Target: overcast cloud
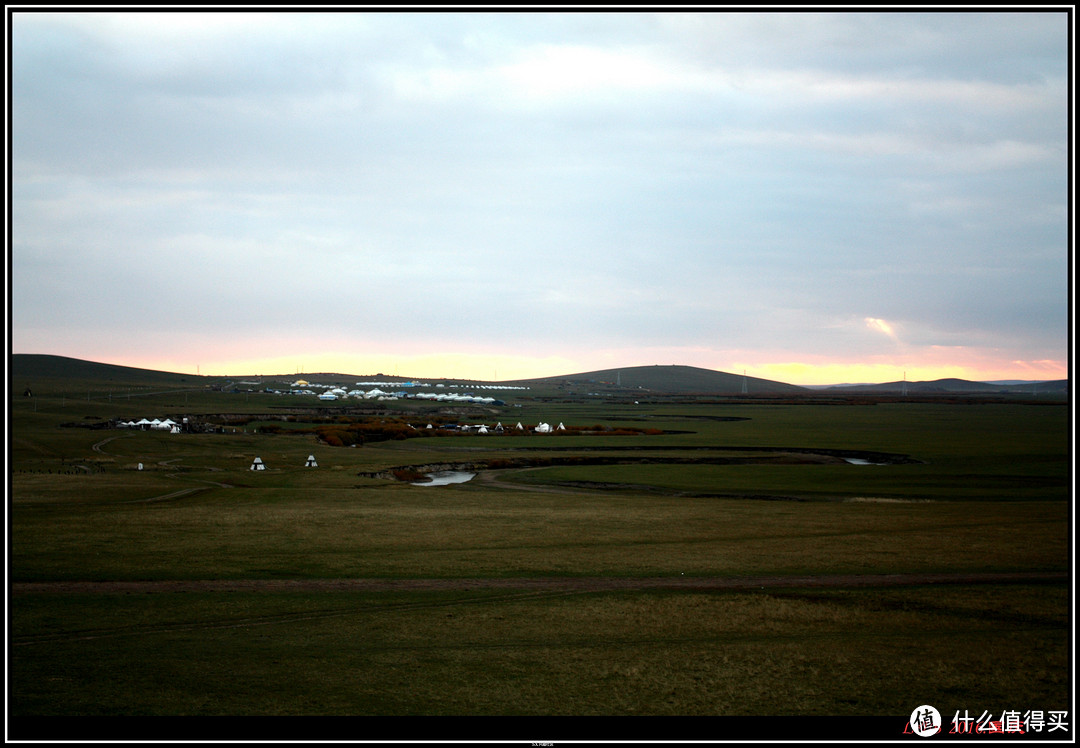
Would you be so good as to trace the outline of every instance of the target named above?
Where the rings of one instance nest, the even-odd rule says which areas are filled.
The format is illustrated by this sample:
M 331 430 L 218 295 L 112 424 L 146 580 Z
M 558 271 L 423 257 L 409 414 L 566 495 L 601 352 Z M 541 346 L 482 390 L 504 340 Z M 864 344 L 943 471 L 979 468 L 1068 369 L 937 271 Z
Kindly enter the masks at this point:
M 789 363 L 964 366 L 990 377 L 1064 378 L 1067 346 L 1067 15 L 1063 12 L 851 13 L 211 13 L 15 13 L 12 18 L 12 350 L 146 365 L 209 362 L 224 345 L 238 361 L 337 354 L 495 354 L 587 368 L 682 362 L 725 370 Z

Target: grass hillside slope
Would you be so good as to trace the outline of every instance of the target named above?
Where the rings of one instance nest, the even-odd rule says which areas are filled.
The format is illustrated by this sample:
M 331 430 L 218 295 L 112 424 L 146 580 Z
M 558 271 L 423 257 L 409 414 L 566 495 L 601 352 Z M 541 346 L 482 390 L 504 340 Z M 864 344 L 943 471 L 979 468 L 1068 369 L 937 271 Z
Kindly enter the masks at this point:
M 653 392 L 682 393 L 739 394 L 745 390 L 749 394 L 774 393 L 806 393 L 806 388 L 780 382 L 683 365 L 654 365 L 602 370 L 528 381 L 552 384 L 571 384 L 585 387 L 631 389 L 639 389 Z

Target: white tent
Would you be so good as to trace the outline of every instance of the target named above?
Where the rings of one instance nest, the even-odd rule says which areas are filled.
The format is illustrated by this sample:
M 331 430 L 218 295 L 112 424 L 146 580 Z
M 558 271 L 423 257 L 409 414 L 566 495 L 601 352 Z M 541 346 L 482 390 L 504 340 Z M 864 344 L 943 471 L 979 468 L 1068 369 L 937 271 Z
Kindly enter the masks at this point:
M 309 455 L 305 464 L 305 467 L 318 467 L 314 455 Z
M 265 466 L 260 457 L 256 456 L 249 470 L 265 470 Z
M 551 433 L 552 429 L 549 423 L 539 423 L 534 430 L 538 433 Z
M 562 422 L 560 422 L 556 430 L 560 430 L 565 431 L 566 429 Z
M 516 430 L 524 430 L 524 428 L 521 422 L 518 422 L 516 426 Z

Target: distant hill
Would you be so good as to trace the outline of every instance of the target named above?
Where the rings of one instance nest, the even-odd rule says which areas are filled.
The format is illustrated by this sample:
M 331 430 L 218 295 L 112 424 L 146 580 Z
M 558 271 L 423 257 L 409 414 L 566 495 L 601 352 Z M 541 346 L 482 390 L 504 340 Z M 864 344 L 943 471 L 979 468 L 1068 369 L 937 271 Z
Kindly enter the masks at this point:
M 106 382 L 152 384 L 173 384 L 202 378 L 191 375 L 151 370 L 94 362 L 61 356 L 42 354 L 13 354 L 9 360 L 9 373 L 12 380 L 33 379 L 56 379 L 89 380 Z M 16 382 L 21 386 L 23 382 Z
M 775 381 L 695 367 L 678 365 L 655 365 L 617 368 L 543 378 L 518 380 L 501 384 L 543 385 L 551 387 L 571 385 L 580 391 L 636 391 L 676 394 L 702 394 L 731 395 L 746 394 L 807 394 L 826 392 L 838 394 L 900 394 L 905 390 L 911 395 L 956 394 L 1045 394 L 1068 395 L 1068 380 L 1015 383 L 977 382 L 952 378 L 933 381 L 803 387 Z M 180 385 L 222 379 L 186 374 L 142 369 L 45 354 L 12 354 L 9 358 L 10 386 L 22 387 L 40 379 L 92 380 L 102 383 L 158 385 Z M 356 379 L 357 374 L 303 375 L 311 381 L 315 378 Z M 292 379 L 295 375 L 281 375 L 275 378 Z M 377 375 L 388 380 L 405 379 Z
M 910 394 L 1029 394 L 1033 392 L 1065 394 L 1068 389 L 1068 380 L 1061 380 L 1015 384 L 992 383 L 972 381 L 954 378 L 946 378 L 932 381 L 906 382 L 900 381 L 879 384 L 859 385 L 840 385 L 828 388 L 831 391 L 847 393 L 872 394 L 897 394 L 906 390 Z
M 525 383 L 541 383 L 549 385 L 572 384 L 582 388 L 636 390 L 661 393 L 741 394 L 745 384 L 746 394 L 796 394 L 809 392 L 806 388 L 775 381 L 695 367 L 678 365 L 657 365 L 619 368 L 521 381 Z

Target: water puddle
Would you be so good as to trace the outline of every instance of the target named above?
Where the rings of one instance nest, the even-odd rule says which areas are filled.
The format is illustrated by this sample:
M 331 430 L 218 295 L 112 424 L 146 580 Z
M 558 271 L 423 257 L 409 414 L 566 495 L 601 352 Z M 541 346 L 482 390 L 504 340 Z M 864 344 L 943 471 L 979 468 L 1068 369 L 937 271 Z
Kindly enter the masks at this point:
M 432 480 L 412 482 L 412 485 L 423 486 L 440 486 L 467 482 L 477 475 L 475 472 L 456 471 L 441 471 L 428 474 L 428 477 Z

